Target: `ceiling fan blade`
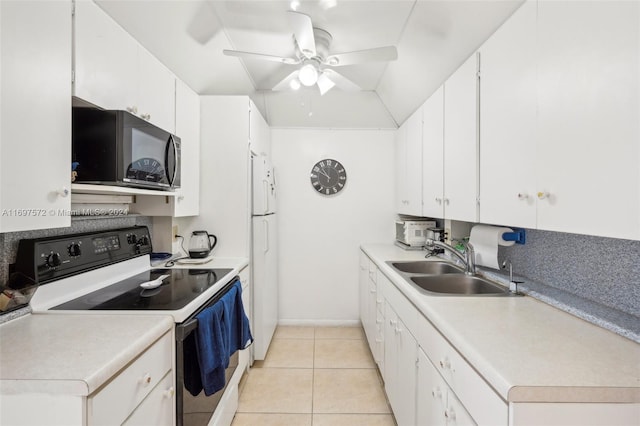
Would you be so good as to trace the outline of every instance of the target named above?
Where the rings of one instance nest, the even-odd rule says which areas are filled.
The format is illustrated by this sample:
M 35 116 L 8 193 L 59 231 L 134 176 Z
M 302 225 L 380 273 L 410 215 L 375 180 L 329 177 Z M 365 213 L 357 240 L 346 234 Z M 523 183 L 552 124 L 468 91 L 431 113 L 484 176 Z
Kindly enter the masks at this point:
M 328 92 L 330 90 L 334 87 L 336 83 L 333 81 L 323 72 L 319 76 L 317 81 L 317 85 L 319 89 L 320 93 L 321 96 Z
M 297 79 L 298 73 L 298 69 L 290 74 L 274 86 L 271 90 L 274 91 L 292 90 L 291 84 L 291 81 Z
M 347 91 L 361 91 L 362 88 L 334 70 L 329 69 L 325 69 L 322 74 L 332 81 L 336 86 L 342 90 Z
M 366 62 L 383 61 L 392 61 L 398 58 L 396 46 L 387 46 L 383 47 L 343 53 L 332 55 L 326 58 L 325 63 L 330 66 L 341 66 L 357 64 Z
M 299 47 L 305 57 L 310 58 L 316 56 L 316 49 L 315 40 L 312 21 L 310 16 L 299 12 L 292 11 L 288 11 L 289 21 Z
M 301 62 L 299 59 L 293 58 L 285 58 L 277 56 L 247 52 L 242 51 L 230 50 L 224 49 L 223 53 L 228 56 L 233 56 L 248 59 L 253 59 L 264 60 L 282 63 L 291 65 L 295 65 Z

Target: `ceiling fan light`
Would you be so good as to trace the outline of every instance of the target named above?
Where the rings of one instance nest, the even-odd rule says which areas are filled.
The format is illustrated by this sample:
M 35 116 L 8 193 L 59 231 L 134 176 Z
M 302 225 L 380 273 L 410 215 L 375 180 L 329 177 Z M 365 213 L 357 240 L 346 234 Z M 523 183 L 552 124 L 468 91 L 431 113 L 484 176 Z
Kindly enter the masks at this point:
M 299 80 L 295 78 L 290 81 L 289 85 L 292 90 L 296 90 L 300 89 L 301 85 Z
M 317 82 L 318 76 L 318 72 L 316 68 L 311 64 L 307 64 L 302 66 L 299 71 L 298 78 L 301 84 L 308 87 L 313 85 Z

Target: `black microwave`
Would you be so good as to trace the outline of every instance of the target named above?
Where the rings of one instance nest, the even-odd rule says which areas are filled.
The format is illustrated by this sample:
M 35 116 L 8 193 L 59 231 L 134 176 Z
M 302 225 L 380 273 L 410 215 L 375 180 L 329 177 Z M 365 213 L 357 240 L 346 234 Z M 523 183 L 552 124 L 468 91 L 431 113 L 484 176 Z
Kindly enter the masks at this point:
M 181 143 L 178 137 L 126 111 L 116 110 L 103 110 L 91 108 L 73 107 L 72 116 L 72 161 L 76 163 L 76 183 L 128 186 L 151 189 L 172 190 L 180 187 L 181 152 L 180 147 Z

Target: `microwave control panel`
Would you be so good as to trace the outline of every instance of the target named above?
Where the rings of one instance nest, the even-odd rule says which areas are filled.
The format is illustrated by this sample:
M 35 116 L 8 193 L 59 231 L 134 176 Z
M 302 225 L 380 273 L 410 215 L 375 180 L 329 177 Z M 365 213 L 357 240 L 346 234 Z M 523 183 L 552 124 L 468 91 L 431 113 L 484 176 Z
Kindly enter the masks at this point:
M 147 227 L 142 226 L 87 233 L 66 235 L 36 239 L 19 240 L 17 257 L 12 272 L 19 272 L 25 275 L 35 282 L 41 284 L 57 279 L 73 275 L 142 255 L 150 254 L 152 250 L 150 235 Z

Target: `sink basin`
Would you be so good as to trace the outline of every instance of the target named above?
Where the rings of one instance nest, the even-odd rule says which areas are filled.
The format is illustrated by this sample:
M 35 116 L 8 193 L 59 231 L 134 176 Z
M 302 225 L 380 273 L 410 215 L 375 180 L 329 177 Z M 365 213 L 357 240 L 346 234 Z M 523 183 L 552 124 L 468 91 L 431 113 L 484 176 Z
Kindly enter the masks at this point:
M 433 261 L 409 261 L 407 262 L 388 262 L 392 267 L 399 271 L 407 273 L 414 273 L 436 275 L 456 273 L 456 275 L 464 271 L 462 269 L 447 262 Z
M 509 291 L 503 287 L 492 283 L 480 277 L 461 274 L 447 274 L 449 275 L 431 276 L 421 276 L 411 277 L 410 282 L 426 292 L 444 295 L 510 295 Z

